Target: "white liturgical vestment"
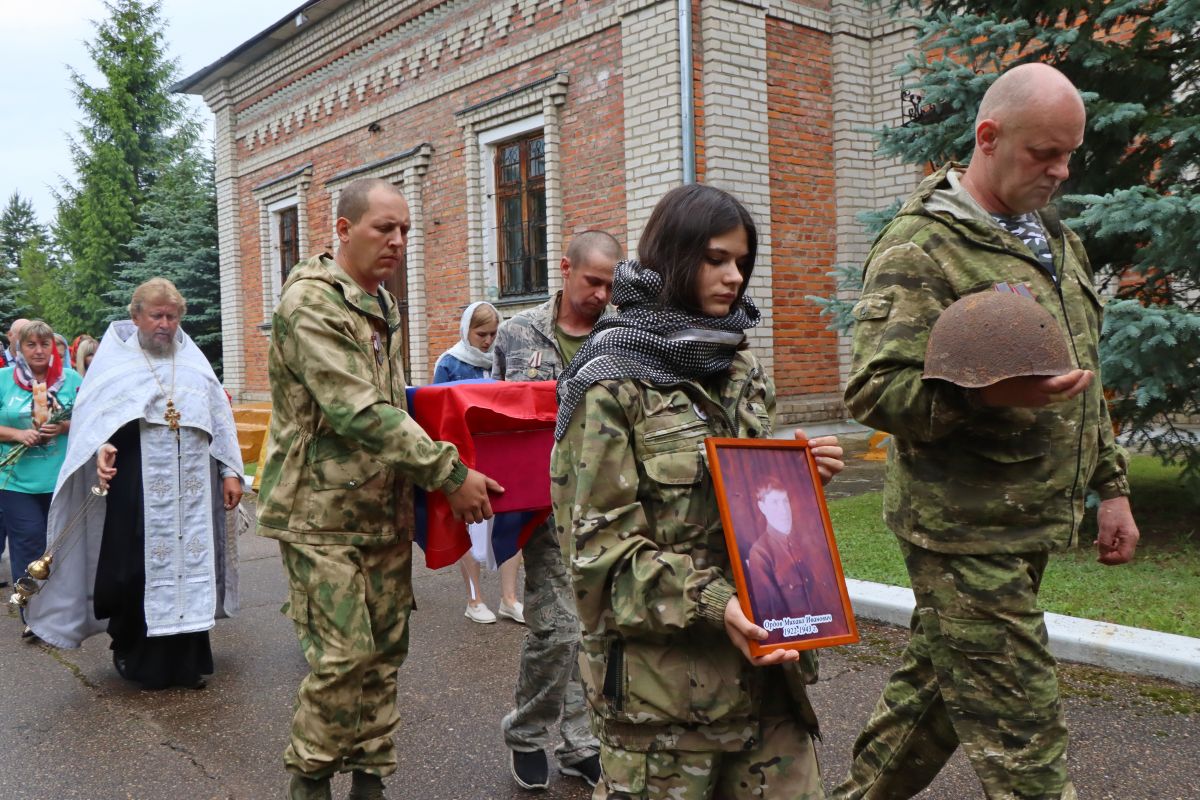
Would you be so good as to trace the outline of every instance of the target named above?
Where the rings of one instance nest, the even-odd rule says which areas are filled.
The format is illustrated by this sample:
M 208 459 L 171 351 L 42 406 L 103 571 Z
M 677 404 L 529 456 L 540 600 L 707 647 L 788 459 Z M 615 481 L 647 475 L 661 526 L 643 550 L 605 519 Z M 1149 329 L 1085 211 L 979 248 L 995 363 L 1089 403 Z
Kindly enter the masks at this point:
M 238 605 L 236 527 L 224 509 L 220 475 L 244 473 L 230 403 L 204 355 L 181 329 L 177 335 L 175 355 L 154 356 L 142 350 L 131 320 L 111 324 L 81 385 L 72 418 L 68 448 L 48 517 L 48 544 L 54 555 L 50 576 L 26 608 L 26 621 L 41 639 L 58 647 L 77 647 L 84 639 L 107 628 L 94 614 L 94 587 L 106 513 L 106 499 L 95 497 L 97 451 L 118 429 L 136 420 L 140 429 L 143 509 L 145 534 L 145 615 L 149 637 L 208 630 L 217 617 L 234 614 Z M 165 415 L 168 396 L 180 415 L 178 432 L 170 428 Z

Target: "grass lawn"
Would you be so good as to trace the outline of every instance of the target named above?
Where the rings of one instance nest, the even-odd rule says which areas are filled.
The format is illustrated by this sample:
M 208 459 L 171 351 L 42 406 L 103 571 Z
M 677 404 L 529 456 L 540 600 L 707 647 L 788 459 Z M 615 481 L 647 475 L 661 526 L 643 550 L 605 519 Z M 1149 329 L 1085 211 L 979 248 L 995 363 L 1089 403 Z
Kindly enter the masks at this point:
M 1136 456 L 1131 459 L 1130 475 L 1133 509 L 1142 537 L 1134 562 L 1117 567 L 1105 567 L 1094 560 L 1095 514 L 1090 510 L 1080 538 L 1085 544 L 1072 552 L 1053 554 L 1039 597 L 1046 611 L 1190 636 L 1200 636 L 1200 499 L 1189 496 L 1177 481 L 1178 468 L 1164 467 L 1153 456 Z M 880 492 L 875 492 L 829 501 L 829 509 L 847 577 L 909 587 L 909 582 L 895 538 L 882 524 Z

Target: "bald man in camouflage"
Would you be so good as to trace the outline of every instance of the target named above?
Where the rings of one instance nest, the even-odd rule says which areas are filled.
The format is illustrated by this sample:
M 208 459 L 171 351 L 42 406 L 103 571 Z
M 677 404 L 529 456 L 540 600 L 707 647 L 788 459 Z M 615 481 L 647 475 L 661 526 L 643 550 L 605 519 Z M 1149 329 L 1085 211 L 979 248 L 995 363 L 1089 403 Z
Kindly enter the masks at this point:
M 916 598 L 910 645 L 855 745 L 849 775 L 831 796 L 840 800 L 909 798 L 923 790 L 961 743 L 989 799 L 1046 800 L 1077 797 L 1066 769 L 1067 738 L 1053 659 L 1037 595 L 1050 552 L 1076 545 L 1086 489 L 1100 495 L 1098 555 L 1102 564 L 1123 564 L 1133 557 L 1139 535 L 1129 507 L 1125 454 L 1116 444 L 1097 375 L 1101 305 L 1082 244 L 1047 204 L 1068 175 L 1068 161 L 1083 139 L 1086 117 L 1080 94 L 1063 74 L 1044 64 L 1014 67 L 996 80 L 980 103 L 970 166 L 949 164 L 923 181 L 875 243 L 867 261 L 862 298 L 856 306 L 852 369 L 844 398 L 856 420 L 893 434 L 884 495 L 885 522 L 898 537 Z M 1014 377 L 975 391 L 921 376 L 928 333 L 941 311 L 962 296 L 1001 284 L 1026 285 L 1069 337 L 1075 369 L 1061 377 Z

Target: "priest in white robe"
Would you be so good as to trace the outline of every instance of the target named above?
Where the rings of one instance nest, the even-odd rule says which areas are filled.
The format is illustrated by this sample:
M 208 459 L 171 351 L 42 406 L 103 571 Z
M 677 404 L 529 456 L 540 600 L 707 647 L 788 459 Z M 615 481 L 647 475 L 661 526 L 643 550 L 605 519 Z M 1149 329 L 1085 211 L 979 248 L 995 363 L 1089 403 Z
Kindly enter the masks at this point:
M 186 310 L 185 300 L 171 282 L 157 277 L 136 288 L 130 307 L 131 320 L 111 324 L 80 389 L 72 419 L 72 435 L 48 516 L 48 551 L 53 557 L 49 577 L 29 602 L 25 618 L 35 634 L 49 644 L 72 649 L 95 633 L 108 631 L 117 672 L 149 690 L 178 686 L 201 688 L 214 669 L 208 633 L 217 618 L 234 614 L 238 606 L 236 528 L 232 519 L 241 497 L 243 469 L 230 402 L 203 353 L 178 325 Z M 97 486 L 109 494 L 99 498 L 91 490 Z

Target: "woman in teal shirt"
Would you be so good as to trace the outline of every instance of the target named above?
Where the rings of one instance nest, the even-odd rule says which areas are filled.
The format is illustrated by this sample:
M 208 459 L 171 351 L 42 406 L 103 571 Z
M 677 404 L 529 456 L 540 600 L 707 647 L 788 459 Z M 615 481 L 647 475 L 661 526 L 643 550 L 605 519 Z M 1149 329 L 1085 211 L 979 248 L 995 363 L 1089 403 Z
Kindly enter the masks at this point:
M 25 326 L 18 337 L 17 357 L 12 365 L 0 370 L 0 462 L 15 446 L 24 445 L 29 448 L 14 464 L 0 470 L 0 509 L 8 534 L 10 561 L 13 581 L 23 576 L 29 563 L 42 555 L 46 547 L 47 515 L 58 474 L 66 455 L 69 421 L 35 424 L 35 412 L 52 413 L 59 408 L 72 406 L 82 378 L 72 370 L 65 370 L 56 350 L 53 331 L 47 323 L 36 319 Z M 44 404 L 34 402 L 35 395 L 45 398 Z

